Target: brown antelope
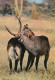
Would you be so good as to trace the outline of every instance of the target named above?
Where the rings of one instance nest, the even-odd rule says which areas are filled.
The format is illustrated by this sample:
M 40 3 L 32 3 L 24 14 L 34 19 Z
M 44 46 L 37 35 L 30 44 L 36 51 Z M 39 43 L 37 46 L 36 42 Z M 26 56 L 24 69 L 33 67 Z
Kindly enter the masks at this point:
M 18 43 L 18 39 L 14 37 L 15 38 L 11 38 L 8 42 L 7 48 L 8 56 L 9 63 L 10 67 L 10 70 L 12 70 L 12 60 L 14 57 L 15 61 L 15 66 L 14 70 L 17 71 L 18 60 L 19 61 L 20 59 L 20 66 L 22 71 L 22 61 L 24 54 L 25 51 L 25 47 L 19 42 Z M 21 54 L 22 54 L 22 55 L 21 56 Z
M 25 25 L 24 26 L 23 31 L 20 33 L 15 34 L 13 33 L 5 26 L 7 30 L 11 35 L 15 36 L 16 37 L 12 38 L 8 41 L 7 50 L 9 54 L 9 59 L 8 57 L 9 61 L 10 69 L 12 69 L 12 61 L 11 57 L 14 58 L 15 58 L 15 72 L 17 70 L 17 66 L 19 59 L 20 61 L 20 66 L 22 71 L 22 63 L 25 51 L 25 47 L 18 41 L 18 38 L 20 34 L 23 35 L 24 35 L 31 38 L 31 37 L 35 35 L 34 34 L 30 29 L 30 27 L 29 29 L 27 24 Z M 30 52 L 29 54 L 29 58 L 31 56 L 32 57 L 32 55 L 30 55 Z M 13 53 L 14 53 L 14 54 L 13 55 Z M 34 60 L 34 59 L 33 58 L 33 60 Z
M 24 35 L 20 35 L 20 39 L 17 40 L 20 41 L 25 47 L 28 52 L 34 56 L 32 56 L 34 60 L 34 57 L 36 57 L 36 70 L 37 70 L 39 58 L 40 56 L 45 55 L 44 65 L 46 70 L 47 68 L 47 63 L 49 56 L 50 46 L 48 38 L 45 36 L 32 36 L 32 39 L 31 39 Z M 29 65 L 32 58 L 31 57 L 30 55 L 29 57 L 27 65 L 26 70 L 27 71 Z M 32 64 L 33 64 L 33 63 L 32 62 Z
M 18 10 L 17 10 L 19 8 L 17 7 L 17 0 L 15 0 L 15 4 L 17 8 L 15 8 L 16 9 L 16 16 L 20 24 L 20 29 L 19 32 L 17 34 L 12 33 L 9 29 L 5 26 L 8 32 L 9 32 L 11 35 L 15 36 L 14 38 L 12 38 L 8 41 L 8 45 L 7 45 L 7 51 L 9 53 L 8 60 L 9 60 L 10 70 L 12 70 L 12 60 L 14 58 L 15 59 L 15 68 L 14 69 L 15 71 L 17 71 L 17 64 L 18 64 L 18 62 L 20 60 L 20 66 L 22 71 L 22 61 L 23 61 L 24 53 L 25 53 L 25 47 L 18 40 L 17 37 L 19 37 L 20 34 L 22 35 L 24 34 L 26 36 L 31 38 L 31 36 L 33 36 L 35 34 L 31 30 L 30 28 L 28 28 L 28 25 L 26 24 L 26 25 L 25 24 L 22 33 L 21 33 L 21 27 L 22 27 L 21 20 L 20 19 L 21 16 L 19 16 L 19 18 L 17 17 L 17 13 L 20 15 Z M 23 2 L 21 1 L 22 2 L 21 4 L 21 7 L 22 7 L 22 4 Z M 22 9 L 21 10 L 22 11 Z M 17 12 L 18 11 L 18 12 Z M 30 54 L 30 53 L 29 53 Z M 32 55 L 31 56 L 32 56 Z
M 21 70 L 22 70 L 22 59 L 23 59 L 23 55 L 24 55 L 25 49 L 24 46 L 20 42 L 18 42 L 18 39 L 15 37 L 19 35 L 21 31 L 22 24 L 21 24 L 21 13 L 22 13 L 22 7 L 23 7 L 23 0 L 21 0 L 21 9 L 20 10 L 18 9 L 18 4 L 17 4 L 18 3 L 17 0 L 15 0 L 15 13 L 16 13 L 16 16 L 20 24 L 20 29 L 18 34 L 14 34 L 13 33 L 9 31 L 9 29 L 5 26 L 7 30 L 12 35 L 15 36 L 14 38 L 12 38 L 8 41 L 8 45 L 7 44 L 8 60 L 9 60 L 9 66 L 10 66 L 10 70 L 12 70 L 12 59 L 14 58 L 15 59 L 15 68 L 14 69 L 15 71 L 17 71 L 17 65 L 18 65 L 18 62 L 20 60 Z M 17 17 L 17 15 L 19 15 L 19 18 Z M 22 56 L 20 57 L 20 55 Z M 22 55 L 21 54 L 22 54 Z

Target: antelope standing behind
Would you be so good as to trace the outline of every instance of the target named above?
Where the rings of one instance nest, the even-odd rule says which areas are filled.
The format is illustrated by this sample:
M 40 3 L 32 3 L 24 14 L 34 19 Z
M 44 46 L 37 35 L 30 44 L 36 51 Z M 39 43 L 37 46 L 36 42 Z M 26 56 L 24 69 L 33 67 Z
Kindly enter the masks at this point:
M 19 41 L 24 45 L 28 52 L 32 54 L 32 55 L 36 57 L 36 70 L 37 70 L 39 58 L 40 56 L 45 55 L 44 66 L 47 71 L 47 63 L 49 56 L 50 46 L 48 38 L 45 36 L 32 36 L 32 39 L 31 39 L 24 35 L 20 35 L 20 39 L 17 40 Z M 31 59 L 29 57 L 27 67 L 26 68 L 26 72 L 30 63 Z

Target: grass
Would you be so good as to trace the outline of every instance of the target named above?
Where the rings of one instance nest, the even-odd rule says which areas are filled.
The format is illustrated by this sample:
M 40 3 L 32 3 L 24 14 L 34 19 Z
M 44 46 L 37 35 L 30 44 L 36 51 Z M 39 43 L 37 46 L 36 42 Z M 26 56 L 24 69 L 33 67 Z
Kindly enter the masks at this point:
M 44 66 L 43 62 L 44 64 L 44 56 L 42 57 L 40 57 L 38 69 L 38 71 L 35 70 L 35 61 L 33 65 L 33 66 L 29 71 L 25 72 L 25 68 L 27 64 L 28 54 L 26 51 L 25 54 L 23 62 L 23 70 L 21 73 L 20 68 L 20 62 L 18 65 L 18 72 L 16 72 L 18 73 L 14 72 L 11 74 L 9 74 L 9 66 L 8 59 L 8 55 L 6 50 L 8 41 L 11 37 L 14 37 L 10 35 L 6 30 L 4 26 L 7 25 L 12 32 L 17 33 L 19 29 L 19 24 L 15 17 L 13 16 L 4 16 L 6 17 L 0 16 L 0 80 L 55 80 L 55 34 L 54 36 L 55 32 L 55 21 L 49 20 L 51 21 L 43 20 L 33 20 L 29 18 L 25 17 L 22 17 L 22 24 L 25 25 L 23 24 L 28 24 L 29 26 L 35 34 L 35 35 L 39 36 L 40 35 L 44 35 L 48 37 L 50 42 L 51 47 L 50 52 L 50 54 L 48 62 L 48 70 L 46 73 Z M 13 69 L 14 67 L 14 60 L 13 62 Z

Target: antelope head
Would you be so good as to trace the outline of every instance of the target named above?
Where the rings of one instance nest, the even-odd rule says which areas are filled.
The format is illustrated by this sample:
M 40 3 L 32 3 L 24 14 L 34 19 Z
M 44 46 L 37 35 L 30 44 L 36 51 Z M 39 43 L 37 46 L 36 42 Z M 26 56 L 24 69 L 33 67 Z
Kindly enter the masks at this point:
M 22 33 L 26 36 L 30 38 L 35 35 L 32 31 L 28 26 L 28 24 L 24 25 L 24 27 Z
M 16 37 L 18 37 L 20 35 L 24 35 L 30 38 L 31 37 L 35 35 L 28 26 L 27 24 L 25 25 L 24 26 L 24 27 L 22 31 L 23 32 L 19 32 L 16 34 L 12 33 L 8 28 L 9 27 L 5 26 L 6 30 L 12 35 Z M 21 24 L 21 21 L 20 22 Z

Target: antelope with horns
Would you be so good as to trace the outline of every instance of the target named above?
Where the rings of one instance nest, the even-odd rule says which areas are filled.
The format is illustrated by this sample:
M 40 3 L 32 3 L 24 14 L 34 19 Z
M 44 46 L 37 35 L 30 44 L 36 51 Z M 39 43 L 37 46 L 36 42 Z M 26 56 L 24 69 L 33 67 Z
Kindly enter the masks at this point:
M 20 33 L 21 33 L 22 24 L 21 24 L 21 13 L 22 13 L 22 7 L 23 7 L 23 0 L 21 0 L 21 9 L 20 10 L 18 9 L 18 4 L 17 4 L 18 2 L 17 0 L 15 0 L 14 4 L 15 3 L 15 13 L 16 13 L 16 17 L 18 20 L 20 24 L 20 29 L 18 34 L 14 34 L 12 32 L 10 32 L 10 30 L 5 26 L 6 29 L 7 29 L 7 30 L 10 34 L 14 36 L 14 38 L 12 38 L 8 41 L 8 45 L 7 44 L 8 60 L 9 60 L 9 66 L 10 66 L 10 70 L 12 70 L 12 60 L 14 58 L 15 59 L 15 68 L 14 69 L 15 71 L 17 71 L 17 65 L 18 65 L 18 62 L 20 60 L 21 70 L 22 70 L 22 59 L 23 59 L 23 56 L 25 51 L 25 47 L 20 42 L 18 42 L 18 39 L 16 38 L 16 36 L 19 36 Z M 19 18 L 17 17 L 18 14 Z M 22 56 L 20 57 L 20 55 Z M 22 54 L 22 55 L 21 54 Z
M 17 39 L 21 33 L 21 35 L 24 35 L 28 37 L 31 38 L 34 34 L 31 30 L 30 28 L 28 28 L 28 25 L 26 24 L 26 25 L 24 25 L 23 31 L 21 32 L 22 24 L 21 24 L 21 18 L 20 18 L 21 16 L 19 16 L 19 18 L 17 17 L 17 13 L 19 14 L 19 11 L 18 12 L 16 12 L 16 17 L 18 20 L 20 24 L 20 29 L 19 32 L 17 34 L 12 33 L 7 27 L 5 26 L 6 29 L 7 29 L 7 31 L 12 35 L 14 36 L 14 38 L 12 38 L 8 41 L 8 45 L 7 45 L 7 52 L 9 53 L 8 60 L 9 60 L 9 66 L 10 66 L 10 70 L 12 70 L 12 59 L 15 58 L 15 68 L 14 69 L 15 71 L 17 71 L 17 65 L 18 65 L 18 62 L 20 60 L 20 67 L 22 71 L 22 61 L 23 61 L 24 54 L 26 49 L 25 49 L 24 45 L 23 45 L 18 41 L 18 39 Z M 29 56 L 31 56 L 31 58 L 33 57 L 32 54 L 29 53 Z M 17 0 L 15 1 L 15 3 L 17 5 Z M 22 3 L 21 3 L 21 6 L 23 2 L 21 1 Z M 22 9 L 21 9 L 22 12 Z M 33 61 L 34 61 L 34 58 Z M 16 6 L 17 7 L 17 6 Z M 16 11 L 17 11 L 17 10 Z M 33 62 L 32 62 L 33 63 Z
M 30 63 L 32 61 L 32 64 L 33 64 L 33 61 L 32 60 L 34 59 L 34 57 L 36 57 L 36 71 L 38 66 L 38 61 L 39 61 L 39 58 L 40 56 L 45 55 L 44 66 L 47 71 L 47 62 L 49 57 L 49 51 L 50 51 L 50 44 L 49 44 L 49 41 L 48 38 L 46 36 L 32 36 L 32 39 L 31 39 L 27 37 L 25 35 L 20 35 L 20 39 L 17 40 L 20 41 L 25 46 L 26 49 L 29 53 L 32 54 L 33 56 L 32 56 L 33 58 L 31 58 L 31 56 L 30 55 L 28 60 L 27 67 L 26 67 L 26 72 L 28 68 Z M 32 60 L 31 60 L 32 59 Z
M 28 37 L 31 38 L 32 36 L 34 36 L 34 33 L 30 30 L 30 28 L 28 28 L 28 25 L 26 24 L 26 25 L 24 25 L 23 31 L 19 33 L 15 34 L 11 32 L 8 28 L 5 26 L 6 29 L 7 29 L 7 30 L 11 35 L 16 36 L 14 38 L 12 38 L 8 41 L 7 50 L 9 54 L 9 58 L 8 58 L 9 60 L 10 69 L 12 69 L 12 60 L 11 57 L 14 58 L 15 57 L 15 72 L 17 70 L 17 64 L 18 64 L 18 62 L 20 60 L 20 67 L 22 71 L 22 61 L 23 61 L 24 54 L 26 49 L 25 48 L 24 45 L 21 44 L 21 43 L 18 41 L 18 38 L 20 35 L 24 35 Z M 29 53 L 29 57 L 28 58 L 31 57 L 31 58 L 33 57 L 32 54 Z M 32 60 L 33 61 L 34 59 Z M 12 56 L 10 57 L 10 56 Z

